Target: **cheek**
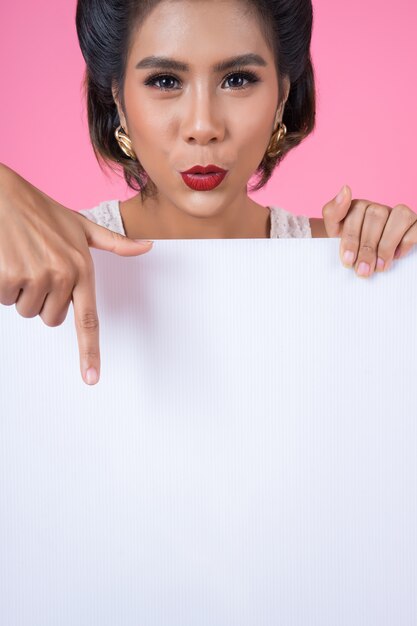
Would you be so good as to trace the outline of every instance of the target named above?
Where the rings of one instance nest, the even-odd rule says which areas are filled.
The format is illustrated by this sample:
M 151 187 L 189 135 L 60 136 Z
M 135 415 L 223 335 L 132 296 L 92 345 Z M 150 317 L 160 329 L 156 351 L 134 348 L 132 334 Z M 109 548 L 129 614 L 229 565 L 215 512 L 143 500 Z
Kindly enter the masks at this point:
M 158 141 L 161 128 L 161 121 L 158 112 L 158 107 L 155 107 L 153 103 L 136 84 L 126 84 L 125 91 L 125 102 L 130 136 L 132 140 L 140 146 L 140 143 L 145 144 L 150 140 Z
M 243 137 L 245 138 L 245 142 L 251 144 L 255 147 L 256 146 L 262 146 L 268 141 L 271 134 L 271 122 L 267 118 L 263 118 L 259 117 L 258 119 L 250 121 L 246 121 L 242 126 L 241 132 Z
M 131 133 L 130 134 L 137 158 L 152 178 L 153 172 L 161 172 L 168 166 L 171 147 L 169 136 L 169 129 L 164 121 L 155 109 L 155 107 L 147 107 L 142 105 L 133 110 L 130 122 Z
M 270 139 L 273 129 L 273 125 L 276 112 L 276 99 L 270 91 L 263 89 L 256 94 L 256 97 L 247 98 L 246 101 L 239 104 L 233 117 L 233 135 L 236 141 L 246 146 L 250 145 L 252 150 L 257 151 L 265 149 Z
M 235 140 L 240 158 L 254 168 L 258 166 L 264 155 L 272 134 L 273 114 L 266 115 L 261 116 L 258 111 L 258 115 L 251 117 L 246 117 L 241 124 L 237 124 L 234 133 Z
M 129 126 L 131 130 L 132 137 L 139 141 L 146 142 L 153 140 L 157 142 L 160 132 L 161 126 L 161 122 L 154 108 L 148 106 L 144 103 L 137 103 L 130 109 L 129 122 Z
M 136 99 L 131 97 L 130 100 L 126 97 L 126 108 L 128 116 L 129 126 L 129 134 L 137 157 L 141 165 L 154 181 L 154 175 L 158 176 L 164 168 L 166 162 L 165 155 L 169 156 L 168 129 L 167 123 L 162 117 L 158 108 L 154 103 L 148 101 L 144 98 L 140 99 L 136 93 Z
M 239 178 L 249 179 L 254 173 L 263 159 L 272 134 L 272 127 L 274 119 L 275 109 L 266 110 L 264 106 L 262 111 L 254 111 L 252 115 L 247 115 L 239 119 L 234 120 L 233 136 L 236 150 L 235 154 L 239 162 Z

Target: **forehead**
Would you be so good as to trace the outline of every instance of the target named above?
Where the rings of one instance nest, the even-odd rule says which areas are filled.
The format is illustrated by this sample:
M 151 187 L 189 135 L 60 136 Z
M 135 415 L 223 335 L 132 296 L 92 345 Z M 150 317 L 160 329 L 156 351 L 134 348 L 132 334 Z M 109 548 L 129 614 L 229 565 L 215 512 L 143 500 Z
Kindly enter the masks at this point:
M 141 57 L 150 55 L 167 56 L 185 60 L 191 65 L 195 64 L 211 66 L 220 59 L 250 52 L 261 54 L 269 61 L 272 56 L 264 37 L 256 14 L 250 10 L 247 3 L 240 0 L 164 0 L 157 4 L 133 33 L 130 52 L 130 59 L 138 61 Z

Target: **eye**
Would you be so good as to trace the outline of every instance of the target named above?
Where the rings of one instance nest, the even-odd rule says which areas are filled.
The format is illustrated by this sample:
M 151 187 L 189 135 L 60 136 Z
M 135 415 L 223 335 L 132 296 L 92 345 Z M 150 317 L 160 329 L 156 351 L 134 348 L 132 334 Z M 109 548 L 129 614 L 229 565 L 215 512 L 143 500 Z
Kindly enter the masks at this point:
M 173 90 L 168 87 L 168 89 L 166 83 L 171 84 L 172 84 L 173 80 L 174 82 L 179 80 L 174 77 L 175 76 L 167 75 L 155 75 L 149 77 L 144 84 L 147 86 L 154 86 L 156 82 L 160 81 L 162 84 L 164 81 L 165 85 L 161 87 L 160 88 L 161 91 L 169 91 Z
M 254 73 L 250 72 L 234 72 L 236 73 L 229 74 L 225 79 L 225 81 L 229 81 L 233 78 L 238 76 L 240 80 L 245 80 L 250 84 L 252 84 L 258 82 L 259 80 L 258 76 Z M 236 86 L 235 89 L 243 89 L 247 88 L 248 85 L 239 85 L 241 86 Z
M 234 91 L 241 89 L 246 89 L 248 85 L 259 82 L 258 76 L 252 72 L 239 72 L 241 71 L 227 75 L 223 82 L 229 83 L 230 88 Z M 144 84 L 149 87 L 155 87 L 161 91 L 174 91 L 182 87 L 175 87 L 175 83 L 180 83 L 179 79 L 169 74 L 154 74 L 146 79 Z M 230 82 L 235 83 L 230 85 Z

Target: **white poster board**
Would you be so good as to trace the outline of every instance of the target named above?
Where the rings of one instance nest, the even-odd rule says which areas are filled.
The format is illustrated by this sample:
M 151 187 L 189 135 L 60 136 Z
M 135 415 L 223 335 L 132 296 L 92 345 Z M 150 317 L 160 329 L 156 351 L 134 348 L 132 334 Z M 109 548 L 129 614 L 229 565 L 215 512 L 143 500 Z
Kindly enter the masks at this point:
M 340 264 L 338 239 L 183 240 L 155 242 L 151 253 L 129 259 L 93 249 L 100 323 L 101 380 L 90 388 L 81 379 L 72 305 L 62 326 L 48 328 L 39 317 L 25 320 L 13 307 L 0 306 L 0 625 L 22 626 L 416 626 L 417 617 L 417 257 L 414 250 L 385 273 L 363 280 Z

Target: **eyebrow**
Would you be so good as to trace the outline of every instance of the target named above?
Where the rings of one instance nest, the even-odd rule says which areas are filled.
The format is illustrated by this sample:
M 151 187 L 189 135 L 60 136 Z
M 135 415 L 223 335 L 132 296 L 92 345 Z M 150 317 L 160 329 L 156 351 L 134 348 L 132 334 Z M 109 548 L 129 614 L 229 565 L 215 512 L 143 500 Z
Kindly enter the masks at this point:
M 155 68 L 183 72 L 187 72 L 191 69 L 189 65 L 180 61 L 167 57 L 153 55 L 144 58 L 134 67 L 137 69 L 144 69 Z M 257 54 L 253 53 L 248 53 L 241 55 L 232 57 L 214 65 L 212 68 L 214 72 L 219 73 L 232 69 L 248 65 L 267 66 L 267 63 L 264 58 Z

